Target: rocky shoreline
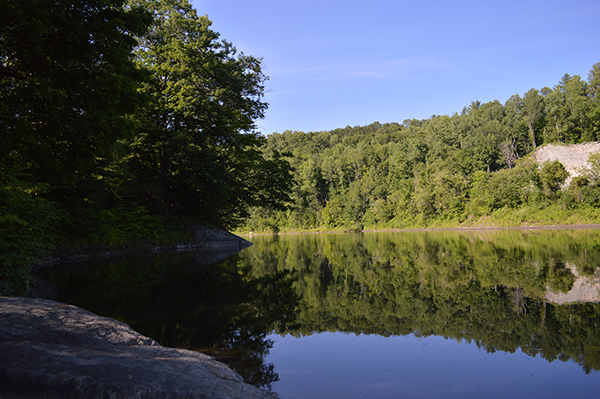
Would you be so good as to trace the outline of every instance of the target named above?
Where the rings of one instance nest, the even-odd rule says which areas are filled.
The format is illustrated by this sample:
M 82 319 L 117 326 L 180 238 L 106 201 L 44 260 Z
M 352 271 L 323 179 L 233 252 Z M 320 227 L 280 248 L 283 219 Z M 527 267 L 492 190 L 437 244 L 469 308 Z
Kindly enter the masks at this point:
M 127 325 L 113 319 L 99 316 L 74 306 L 48 300 L 12 297 L 0 297 L 0 399 L 51 398 L 142 398 L 146 399 L 161 398 L 211 398 L 220 399 L 243 398 L 255 399 L 278 398 L 277 394 L 260 389 L 243 382 L 241 377 L 225 365 L 203 354 L 185 349 L 161 347 L 157 342 L 134 331 Z
M 124 256 L 147 253 L 156 253 L 172 251 L 184 251 L 201 250 L 211 255 L 222 253 L 226 257 L 252 245 L 252 243 L 245 239 L 227 231 L 200 226 L 194 228 L 193 238 L 190 242 L 176 245 L 161 245 L 149 247 L 124 249 L 110 249 L 97 251 L 84 251 L 76 253 L 64 254 L 46 258 L 30 267 L 34 270 L 52 266 L 58 263 L 76 262 L 95 259 L 104 259 L 113 257 Z
M 124 398 L 152 399 L 157 398 L 184 399 L 207 398 L 223 399 L 244 398 L 255 399 L 278 398 L 277 394 L 244 383 L 242 377 L 225 365 L 204 354 L 184 349 L 162 347 L 154 340 L 138 333 L 125 324 L 113 319 L 99 316 L 75 306 L 39 298 L 0 297 L 0 399 L 59 398 L 87 399 Z M 32 266 L 33 270 L 63 263 L 166 251 L 203 251 L 196 263 L 200 266 L 220 260 L 251 245 L 249 241 L 225 231 L 200 227 L 195 230 L 193 241 L 182 245 L 84 252 L 53 257 Z M 31 291 L 29 296 L 55 297 L 54 287 L 36 287 L 36 291 L 49 291 L 41 294 Z

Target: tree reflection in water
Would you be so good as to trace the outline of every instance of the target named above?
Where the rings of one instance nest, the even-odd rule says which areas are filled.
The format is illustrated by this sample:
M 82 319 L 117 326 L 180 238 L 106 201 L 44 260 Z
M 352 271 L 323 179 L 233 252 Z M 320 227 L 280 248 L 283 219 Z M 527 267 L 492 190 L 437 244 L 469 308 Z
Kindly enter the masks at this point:
M 229 364 L 249 382 L 267 388 L 278 379 L 275 366 L 264 361 L 273 343 L 266 337 L 272 333 L 302 336 L 324 331 L 390 335 L 440 336 L 473 343 L 488 352 L 503 351 L 513 353 L 519 349 L 530 356 L 540 356 L 549 361 L 557 359 L 576 361 L 586 373 L 600 369 L 600 309 L 598 303 L 550 303 L 551 295 L 572 290 L 577 275 L 594 285 L 598 282 L 597 266 L 600 262 L 600 230 L 529 231 L 502 231 L 369 233 L 361 234 L 318 234 L 253 237 L 254 245 L 216 264 L 199 266 L 194 254 L 180 253 L 140 256 L 96 264 L 61 266 L 45 272 L 45 277 L 59 286 L 59 300 L 126 322 L 138 331 L 168 346 L 184 347 L 205 352 Z
M 210 265 L 199 264 L 197 257 L 201 258 L 203 254 L 183 253 L 165 253 L 163 254 L 137 256 L 108 261 L 95 261 L 59 266 L 43 271 L 43 277 L 59 287 L 59 301 L 71 303 L 101 315 L 115 318 L 128 324 L 137 331 L 153 338 L 163 346 L 181 347 L 204 352 L 228 364 L 250 383 L 267 388 L 278 379 L 273 366 L 262 363 L 273 343 L 265 337 L 276 325 L 286 328 L 297 306 L 298 298 L 292 286 L 291 274 L 288 270 L 252 278 L 245 277 L 240 256 L 236 254 L 219 263 Z

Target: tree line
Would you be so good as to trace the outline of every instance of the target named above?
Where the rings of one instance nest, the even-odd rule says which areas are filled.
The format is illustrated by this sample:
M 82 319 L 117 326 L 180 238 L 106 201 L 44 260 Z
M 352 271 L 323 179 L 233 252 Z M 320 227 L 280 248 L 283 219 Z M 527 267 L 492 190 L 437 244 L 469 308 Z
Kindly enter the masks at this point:
M 255 207 L 239 231 L 344 230 L 472 225 L 514 225 L 546 223 L 580 223 L 600 220 L 598 210 L 600 194 L 600 155 L 590 156 L 590 167 L 564 190 L 563 184 L 568 175 L 560 161 L 538 166 L 531 155 L 538 147 L 550 143 L 574 144 L 600 140 L 600 62 L 591 68 L 587 82 L 579 76 L 565 74 L 554 88 L 531 89 L 522 96 L 514 95 L 503 104 L 496 100 L 485 103 L 474 101 L 458 113 L 396 123 L 378 123 L 319 132 L 287 131 L 270 135 L 263 150 L 286 154 L 295 171 L 292 198 L 287 211 L 277 210 L 267 206 Z
M 0 0 L 0 294 L 25 292 L 29 283 L 27 264 L 56 250 L 82 250 L 111 246 L 140 246 L 189 239 L 191 227 L 198 224 L 229 228 L 245 218 L 251 205 L 265 204 L 274 209 L 282 209 L 290 184 L 290 167 L 277 151 L 262 151 L 266 140 L 256 131 L 255 120 L 262 118 L 268 105 L 263 99 L 266 77 L 261 70 L 261 59 L 243 54 L 212 30 L 209 17 L 199 16 L 187 0 Z

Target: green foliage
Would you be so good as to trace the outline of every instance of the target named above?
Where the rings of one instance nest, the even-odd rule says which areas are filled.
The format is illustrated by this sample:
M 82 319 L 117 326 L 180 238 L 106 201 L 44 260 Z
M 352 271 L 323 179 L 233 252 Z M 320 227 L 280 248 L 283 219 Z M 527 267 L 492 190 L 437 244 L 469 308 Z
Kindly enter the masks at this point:
M 430 217 L 434 216 L 452 218 L 459 217 L 463 213 L 468 186 L 468 183 L 464 175 L 452 164 L 438 161 L 428 165 L 418 176 L 414 194 L 414 204 L 425 217 Z
M 559 141 L 573 143 L 596 139 L 598 131 L 593 117 L 597 111 L 598 63 L 590 71 L 589 83 L 576 76 L 565 76 L 554 89 L 530 89 L 524 96 L 514 95 L 504 105 L 496 101 L 485 103 L 474 101 L 459 114 L 436 116 L 423 120 L 407 120 L 402 124 L 374 124 L 319 132 L 282 132 L 269 136 L 264 148 L 293 153 L 291 162 L 295 170 L 291 212 L 279 214 L 277 226 L 270 226 L 271 231 L 308 230 L 346 230 L 487 225 L 510 226 L 533 223 L 598 223 L 598 195 L 597 191 L 600 163 L 594 155 L 590 157 L 591 168 L 585 171 L 589 184 L 584 184 L 583 180 L 574 180 L 574 186 L 564 187 L 568 174 L 560 163 L 550 163 L 539 168 L 530 155 L 538 146 Z M 241 225 L 240 231 L 250 231 L 248 226 Z
M 589 155 L 588 160 L 589 168 L 583 171 L 590 183 L 597 186 L 600 186 L 600 153 L 594 153 Z
M 544 194 L 550 198 L 556 198 L 558 192 L 569 175 L 564 166 L 557 160 L 550 162 L 549 160 L 543 164 L 540 171 L 540 180 Z
M 60 213 L 55 208 L 54 204 L 40 197 L 46 187 L 42 184 L 33 186 L 19 180 L 5 178 L 0 181 L 0 295 L 22 295 L 26 294 L 32 282 L 29 265 L 38 258 L 49 254 L 52 244 L 58 239 L 52 231 Z
M 267 105 L 262 100 L 265 78 L 261 70 L 261 60 L 240 53 L 211 29 L 207 17 L 199 17 L 187 0 L 88 0 L 78 1 L 24 0 L 0 3 L 0 167 L 2 223 L 2 293 L 24 293 L 28 287 L 27 266 L 50 251 L 89 250 L 144 245 L 189 238 L 190 226 L 200 223 L 232 227 L 248 214 L 248 208 L 259 204 L 282 212 L 290 199 L 291 171 L 286 154 L 276 150 L 261 151 L 265 139 L 255 131 L 254 119 L 263 118 Z M 8 179 L 17 170 L 20 177 Z
M 519 162 L 515 168 L 511 169 L 503 169 L 493 173 L 476 172 L 471 187 L 469 206 L 468 213 L 478 216 L 487 215 L 494 211 L 505 207 L 514 209 L 523 204 L 527 203 L 530 187 L 533 183 L 536 175 L 531 173 L 530 166 L 527 162 Z
M 145 208 L 141 206 L 129 209 L 120 208 L 110 209 L 105 209 L 97 214 L 99 229 L 86 237 L 86 242 L 90 244 L 116 246 L 133 246 L 147 244 L 158 241 L 164 234 L 165 227 L 161 222 L 160 216 L 149 214 Z
M 62 197 L 80 195 L 79 189 L 101 169 L 101 160 L 116 140 L 131 131 L 132 125 L 125 116 L 141 103 L 142 98 L 135 87 L 144 75 L 133 62 L 131 52 L 136 42 L 133 35 L 143 32 L 149 22 L 149 15 L 144 10 L 123 7 L 124 0 L 88 0 L 75 2 L 67 0 L 23 0 L 19 1 L 3 1 L 0 6 L 0 139 L 0 165 L 6 169 L 21 168 L 26 169 L 30 181 L 49 184 L 47 194 L 58 200 Z
M 0 3 L 0 134 L 1 230 L 2 293 L 25 295 L 31 282 L 28 276 L 29 265 L 50 252 L 55 246 L 84 233 L 80 228 L 68 233 L 67 225 L 91 227 L 85 217 L 106 195 L 104 180 L 108 157 L 118 139 L 130 134 L 134 124 L 126 116 L 144 101 L 136 86 L 145 76 L 132 60 L 131 52 L 136 43 L 134 36 L 143 32 L 150 21 L 149 13 L 137 8 L 125 8 L 123 0 L 88 0 L 77 2 L 61 0 L 24 0 Z
M 529 131 L 532 146 L 535 150 L 537 144 L 540 139 L 540 131 L 543 131 L 542 123 L 544 118 L 544 104 L 543 99 L 537 90 L 531 88 L 525 95 L 523 99 L 523 107 L 522 112 Z
M 128 167 L 131 172 L 130 184 L 138 191 L 136 196 L 154 212 L 163 214 L 168 220 L 175 214 L 220 225 L 234 225 L 247 215 L 247 207 L 258 204 L 278 208 L 288 199 L 290 175 L 288 162 L 278 151 L 263 154 L 257 150 L 265 140 L 255 130 L 254 120 L 263 117 L 267 104 L 262 101 L 266 77 L 261 73 L 261 59 L 237 53 L 232 44 L 219 39 L 219 34 L 210 29 L 211 22 L 205 17 L 199 16 L 187 0 L 159 1 L 140 1 L 131 2 L 153 12 L 154 22 L 149 31 L 140 37 L 136 53 L 138 64 L 152 72 L 151 80 L 141 88 L 150 100 L 136 116 L 139 126 L 138 132 L 129 144 Z

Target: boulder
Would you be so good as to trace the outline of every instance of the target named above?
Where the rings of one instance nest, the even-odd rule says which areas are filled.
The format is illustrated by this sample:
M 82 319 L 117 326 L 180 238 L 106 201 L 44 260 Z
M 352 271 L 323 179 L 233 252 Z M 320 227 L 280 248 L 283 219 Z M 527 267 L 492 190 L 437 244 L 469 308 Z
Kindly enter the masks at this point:
M 221 249 L 233 249 L 238 251 L 252 245 L 252 243 L 245 239 L 224 230 L 210 228 L 202 226 L 196 226 L 194 230 L 194 243 L 195 247 Z
M 204 354 L 184 349 L 162 347 L 155 341 L 136 332 L 127 325 L 116 320 L 99 316 L 74 306 L 48 300 L 10 297 L 0 297 L 0 398 L 145 398 L 216 398 L 220 399 L 239 398 L 278 398 L 277 394 L 260 389 L 243 382 L 241 377 L 225 365 Z

